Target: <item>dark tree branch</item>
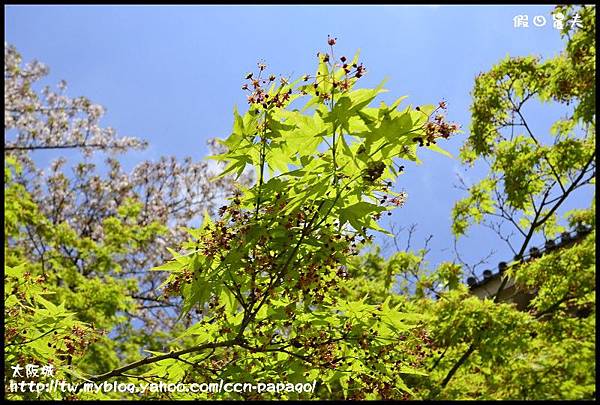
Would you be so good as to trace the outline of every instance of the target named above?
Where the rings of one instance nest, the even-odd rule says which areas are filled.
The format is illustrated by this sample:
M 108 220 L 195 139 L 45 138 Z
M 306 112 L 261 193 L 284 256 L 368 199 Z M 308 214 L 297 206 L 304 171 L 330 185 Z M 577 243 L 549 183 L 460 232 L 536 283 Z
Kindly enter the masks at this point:
M 40 150 L 63 149 L 88 148 L 109 149 L 113 148 L 117 148 L 119 147 L 114 145 L 98 144 L 68 144 L 66 145 L 47 145 L 17 146 L 19 145 L 11 146 L 4 146 L 4 151 L 31 151 Z

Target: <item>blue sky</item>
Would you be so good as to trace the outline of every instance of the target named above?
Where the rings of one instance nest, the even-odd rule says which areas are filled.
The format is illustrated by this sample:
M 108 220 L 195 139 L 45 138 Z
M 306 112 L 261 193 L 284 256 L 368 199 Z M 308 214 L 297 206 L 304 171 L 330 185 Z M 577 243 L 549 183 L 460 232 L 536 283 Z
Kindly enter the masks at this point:
M 49 84 L 64 79 L 68 82 L 68 95 L 84 95 L 107 108 L 103 123 L 116 128 L 121 134 L 146 138 L 151 146 L 145 151 L 128 154 L 125 167 L 131 167 L 143 159 L 156 159 L 162 155 L 190 156 L 199 160 L 207 154 L 205 142 L 210 137 L 227 137 L 231 128 L 233 107 L 246 108 L 245 95 L 240 89 L 245 73 L 255 69 L 257 60 L 264 60 L 272 73 L 297 76 L 314 71 L 317 51 L 327 51 L 326 40 L 328 33 L 338 38 L 337 53 L 352 56 L 358 48 L 368 72 L 362 85 L 372 87 L 388 76 L 386 102 L 405 94 L 413 105 L 448 101 L 448 117 L 468 132 L 470 95 L 475 76 L 507 56 L 536 54 L 546 58 L 557 54 L 564 45 L 557 31 L 551 27 L 551 6 L 161 6 L 6 6 L 5 11 L 5 40 L 16 46 L 26 61 L 36 58 L 50 67 Z M 398 180 L 398 188 L 409 192 L 407 204 L 389 219 L 398 226 L 419 224 L 412 245 L 419 247 L 428 234 L 434 234 L 429 258 L 432 263 L 453 259 L 450 214 L 454 202 L 465 194 L 453 186 L 458 171 L 468 180 L 475 181 L 481 173 L 477 169 L 465 171 L 457 160 L 426 151 L 421 154 L 422 166 L 407 165 L 406 173 Z M 493 249 L 499 251 L 489 266 L 513 256 L 490 231 L 480 230 L 460 242 L 460 251 L 467 261 L 477 261 Z M 543 110 L 531 109 L 534 131 L 545 131 L 563 110 L 545 105 Z M 440 145 L 455 156 L 467 133 Z M 514 28 L 512 18 L 518 14 L 529 14 L 530 28 Z M 588 206 L 592 193 L 580 193 L 570 208 Z M 549 22 L 543 27 L 532 26 L 531 18 L 542 14 Z

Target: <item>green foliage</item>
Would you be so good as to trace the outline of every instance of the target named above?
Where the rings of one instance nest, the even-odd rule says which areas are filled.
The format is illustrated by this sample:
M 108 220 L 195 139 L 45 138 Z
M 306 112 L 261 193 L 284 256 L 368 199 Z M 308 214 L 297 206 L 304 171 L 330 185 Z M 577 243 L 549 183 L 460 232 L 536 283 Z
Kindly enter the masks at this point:
M 495 185 L 494 181 L 490 179 L 486 179 L 470 188 L 468 197 L 457 202 L 453 208 L 452 215 L 453 220 L 452 227 L 453 233 L 458 236 L 465 234 L 471 222 L 480 223 L 483 219 L 485 214 L 489 214 L 494 212 L 494 202 L 492 198 L 492 192 Z
M 166 227 L 157 223 L 146 226 L 139 225 L 136 219 L 140 204 L 130 200 L 120 207 L 118 216 L 106 218 L 103 225 L 105 237 L 99 244 L 88 237 L 81 237 L 65 222 L 55 224 L 43 215 L 23 185 L 15 181 L 15 174 L 21 170 L 20 165 L 10 157 L 5 160 L 5 265 L 27 274 L 26 280 L 38 280 L 15 286 L 5 311 L 5 330 L 27 331 L 31 323 L 35 322 L 38 310 L 14 312 L 19 308 L 32 307 L 25 302 L 29 293 L 36 307 L 43 307 L 39 302 L 59 308 L 65 319 L 57 323 L 67 335 L 48 335 L 48 339 L 59 342 L 55 350 L 61 350 L 71 340 L 62 338 L 72 333 L 70 327 L 93 327 L 95 331 L 88 345 L 79 341 L 72 344 L 77 348 L 78 360 L 71 359 L 69 370 L 81 372 L 97 372 L 115 366 L 121 361 L 120 357 L 136 356 L 139 350 L 107 335 L 124 321 L 123 312 L 128 311 L 135 312 L 135 304 L 129 296 L 138 289 L 137 280 L 118 277 L 120 271 L 117 261 L 120 255 L 137 250 L 139 245 L 165 231 Z M 26 247 L 17 241 L 31 240 L 45 247 L 41 262 L 31 263 L 28 259 Z M 18 358 L 36 360 L 36 364 L 45 364 L 46 358 L 55 361 L 55 365 L 66 362 L 66 357 L 39 355 L 35 357 L 29 352 Z M 85 267 L 60 254 L 61 249 L 71 249 L 78 252 L 79 259 L 86 263 Z M 5 334 L 5 341 L 18 341 L 18 334 Z M 36 287 L 17 295 L 19 289 L 31 285 Z M 6 365 L 16 365 L 15 357 L 7 358 Z M 41 297 L 42 286 L 51 293 Z M 36 347 L 47 341 L 40 339 Z M 133 340 L 138 332 L 129 337 Z M 6 287 L 5 291 L 10 292 L 11 288 Z
M 99 335 L 91 325 L 78 321 L 74 313 L 67 310 L 65 302 L 55 305 L 50 300 L 54 293 L 45 286 L 46 280 L 43 275 L 33 276 L 28 269 L 32 267 L 29 263 L 25 262 L 15 267 L 5 266 L 4 273 L 5 295 L 4 299 L 5 313 L 4 328 L 5 332 L 5 375 L 9 377 L 14 374 L 10 366 L 21 366 L 21 375 L 26 376 L 24 369 L 26 364 L 33 364 L 40 367 L 49 366 L 53 367 L 53 375 L 55 379 L 72 380 L 73 375 L 80 375 L 71 365 L 81 360 L 88 346 L 98 339 Z M 61 395 L 55 392 L 43 392 L 41 399 L 60 399 Z M 7 399 L 24 398 L 18 394 L 8 394 Z M 31 399 L 37 398 L 35 393 L 23 395 Z M 45 383 L 53 377 L 47 376 Z M 14 381 L 21 381 L 17 377 Z
M 182 333 L 166 348 L 172 355 L 143 368 L 144 377 L 157 376 L 174 382 L 236 377 L 237 381 L 277 379 L 292 383 L 319 379 L 318 390 L 312 398 L 390 398 L 412 395 L 402 376 L 425 374 L 418 368 L 423 360 L 423 346 L 414 344 L 427 336 L 421 326 L 426 318 L 394 299 L 344 294 L 352 287 L 359 248 L 371 238 L 369 231 L 387 232 L 376 223 L 381 214 L 403 204 L 404 195 L 390 190 L 398 173 L 399 159 L 416 160 L 417 144 L 439 151 L 437 138 L 447 138 L 458 127 L 445 122 L 439 112 L 444 105 L 397 108 L 403 98 L 388 106 L 370 107 L 382 89 L 354 89 L 365 68 L 355 62 L 353 67 L 334 65 L 327 54 L 320 54 L 316 76 L 299 81 L 276 84 L 274 78 L 262 79 L 264 67 L 260 66 L 258 75 L 248 74 L 249 108 L 243 115 L 234 109 L 234 123 L 231 135 L 221 142 L 227 151 L 212 158 L 227 163 L 223 174 L 242 174 L 250 165 L 260 177 L 250 189 L 240 189 L 215 221 L 207 217 L 199 229 L 189 229 L 191 239 L 175 252 L 171 261 L 152 270 L 170 272 L 164 286 L 165 295 L 180 295 L 184 305 L 180 319 L 193 312 L 202 318 Z M 303 111 L 287 108 L 292 101 L 307 98 Z M 385 273 L 384 288 L 388 290 L 396 270 L 391 268 Z M 239 393 L 223 394 L 219 397 L 241 398 Z M 260 398 L 276 397 L 265 393 Z M 400 256 L 394 266 L 402 265 Z M 241 397 L 255 397 L 248 392 Z
M 431 364 L 431 381 L 423 386 L 424 395 L 431 398 L 474 399 L 589 399 L 595 398 L 595 316 L 595 204 L 589 209 L 578 209 L 567 213 L 567 221 L 560 221 L 559 213 L 576 189 L 595 183 L 595 6 L 560 6 L 555 9 L 567 18 L 562 34 L 567 40 L 564 52 L 543 62 L 537 57 L 508 57 L 476 78 L 473 94 L 471 131 L 461 151 L 462 162 L 473 165 L 479 160 L 488 163 L 489 171 L 481 181 L 469 187 L 467 197 L 457 202 L 453 210 L 453 232 L 457 237 L 468 234 L 469 225 L 480 222 L 493 230 L 513 248 L 517 261 L 510 263 L 501 285 L 494 287 L 488 299 L 468 298 L 458 290 L 443 294 L 440 300 L 428 308 L 438 317 L 431 337 L 441 350 Z M 572 112 L 556 121 L 548 134 L 534 132 L 527 123 L 523 106 L 535 99 L 541 102 L 555 102 L 573 106 Z M 535 236 L 542 234 L 547 239 L 555 239 L 567 227 L 573 228 L 578 224 L 591 225 L 592 231 L 582 239 L 538 257 L 533 256 L 521 261 Z M 504 289 L 509 278 L 515 285 L 515 295 L 531 297 L 524 312 L 499 301 L 494 294 Z M 518 241 L 502 233 L 506 224 L 517 229 Z M 580 16 L 583 28 L 574 28 L 568 23 Z
M 521 294 L 534 293 L 527 312 L 523 312 L 511 305 L 470 297 L 463 292 L 445 293 L 442 299 L 427 309 L 437 316 L 433 324 L 432 337 L 439 350 L 430 360 L 434 370 L 430 373 L 431 380 L 423 386 L 425 395 L 440 398 L 469 399 L 592 399 L 595 395 L 595 229 L 581 241 L 518 266 L 511 267 L 510 272 Z M 472 343 L 476 350 L 462 366 L 448 385 L 440 391 L 439 383 Z M 593 217 L 593 210 L 586 212 Z
M 494 297 L 476 298 L 461 281 L 465 268 L 455 262 L 445 262 L 432 269 L 426 264 L 427 247 L 416 251 L 399 251 L 384 259 L 378 247 L 368 250 L 375 232 L 391 235 L 377 223 L 383 215 L 402 205 L 406 196 L 391 189 L 406 160 L 419 162 L 418 149 L 425 148 L 449 155 L 436 144 L 459 130 L 457 125 L 444 121 L 445 104 L 400 107 L 405 96 L 388 105 L 375 99 L 385 91 L 382 84 L 370 90 L 356 86 L 366 70 L 357 58 L 333 60 L 334 39 L 330 37 L 331 53 L 319 53 L 316 73 L 293 81 L 266 75 L 264 64 L 247 76 L 248 108 L 242 113 L 234 108 L 232 133 L 220 142 L 225 150 L 212 158 L 226 165 L 221 176 L 241 176 L 251 167 L 258 176 L 255 184 L 240 185 L 215 218 L 205 214 L 202 226 L 187 229 L 189 240 L 169 250 L 173 259 L 150 270 L 165 275 L 161 290 L 164 297 L 172 297 L 182 308 L 173 330 L 142 331 L 127 321 L 139 311 L 131 296 L 148 286 L 122 274 L 121 257 L 132 255 L 169 230 L 167 224 L 139 221 L 143 205 L 136 197 L 124 200 L 115 214 L 102 219 L 102 239 L 79 234 L 67 220 L 55 223 L 45 216 L 16 176 L 22 168 L 8 156 L 5 168 L 5 374 L 12 374 L 11 365 L 31 363 L 56 365 L 56 378 L 79 382 L 163 383 L 248 382 L 317 383 L 315 393 L 270 392 L 146 393 L 144 399 L 591 399 L 595 398 L 595 208 L 573 210 L 567 214 L 567 226 L 588 225 L 592 230 L 580 239 L 545 255 L 512 262 L 507 272 L 518 293 L 533 295 L 525 310 Z M 520 228 L 524 240 L 515 253 L 522 257 L 534 234 L 553 238 L 564 229 L 557 211 L 573 190 L 594 182 L 595 122 L 594 7 L 560 7 L 569 22 L 576 11 L 582 16 L 585 29 L 563 31 L 568 43 L 564 53 L 544 62 L 534 57 L 508 57 L 475 79 L 471 130 L 460 155 L 464 163 L 489 162 L 489 171 L 452 209 L 454 235 L 468 235 L 469 227 L 497 216 Z M 574 105 L 572 115 L 558 119 L 551 129 L 551 143 L 529 130 L 521 106 L 532 99 Z M 138 394 L 81 392 L 69 396 L 57 392 L 43 395 L 42 399 L 138 399 Z M 45 249 L 34 264 L 23 240 Z M 11 399 L 35 399 L 36 394 L 12 395 Z M 517 117 L 520 132 L 507 134 Z M 77 254 L 61 255 L 61 248 Z
M 527 291 L 535 291 L 535 297 L 531 302 L 530 306 L 538 312 L 543 312 L 554 309 L 556 305 L 560 305 L 564 302 L 576 302 L 576 306 L 594 306 L 595 298 L 595 229 L 581 241 L 576 243 L 567 249 L 563 249 L 559 252 L 553 252 L 533 261 L 526 266 L 521 267 L 514 271 L 513 277 L 520 286 Z
M 485 215 L 497 213 L 504 217 L 511 216 L 518 222 L 521 215 L 529 224 L 545 216 L 537 214 L 532 204 L 541 204 L 540 212 L 554 202 L 563 200 L 550 198 L 557 189 L 567 194 L 575 188 L 592 180 L 586 177 L 578 178 L 579 172 L 590 173 L 595 149 L 595 70 L 594 7 L 560 8 L 555 11 L 567 15 L 569 21 L 577 13 L 582 19 L 583 28 L 562 32 L 568 39 L 565 51 L 557 56 L 542 62 L 537 57 L 507 57 L 487 72 L 477 76 L 473 93 L 471 132 L 460 153 L 463 162 L 473 164 L 478 160 L 485 160 L 490 168 L 488 175 L 479 183 L 471 187 L 467 198 L 456 203 L 453 214 L 453 230 L 456 235 L 463 235 L 471 222 L 480 223 Z M 525 104 L 536 99 L 544 103 L 553 100 L 567 105 L 575 103 L 572 115 L 558 119 L 552 127 L 550 142 L 547 135 L 535 134 L 528 125 L 523 110 Z

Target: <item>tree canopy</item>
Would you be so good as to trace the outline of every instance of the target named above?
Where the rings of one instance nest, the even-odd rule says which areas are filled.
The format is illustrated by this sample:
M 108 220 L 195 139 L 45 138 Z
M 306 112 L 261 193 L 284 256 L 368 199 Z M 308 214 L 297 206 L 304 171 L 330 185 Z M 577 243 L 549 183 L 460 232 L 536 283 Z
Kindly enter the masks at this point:
M 5 397 L 9 399 L 136 399 L 141 393 L 104 389 L 85 391 L 82 384 L 183 384 L 220 382 L 271 383 L 262 390 L 199 392 L 146 390 L 142 399 L 595 399 L 595 203 L 563 212 L 576 193 L 595 184 L 595 7 L 558 6 L 554 12 L 565 14 L 565 51 L 552 58 L 506 57 L 474 80 L 471 122 L 459 157 L 466 166 L 485 164 L 486 174 L 454 205 L 452 230 L 458 239 L 480 224 L 493 230 L 515 255 L 502 269 L 499 289 L 482 300 L 463 282 L 470 268 L 455 257 L 432 268 L 426 261 L 427 249 L 399 249 L 387 258 L 374 243 L 374 234 L 398 237 L 381 225 L 381 218 L 404 205 L 406 194 L 393 189 L 406 161 L 419 161 L 422 148 L 446 154 L 443 141 L 464 132 L 446 118 L 446 101 L 414 106 L 401 97 L 389 105 L 378 100 L 385 83 L 373 88 L 359 87 L 367 69 L 359 59 L 336 54 L 336 38 L 328 37 L 326 52 L 318 52 L 315 72 L 296 78 L 275 76 L 262 62 L 244 78 L 248 104 L 243 113 L 234 108 L 231 134 L 212 143 L 217 173 L 207 163 L 164 157 L 157 162 L 142 162 L 130 173 L 123 172 L 117 154 L 146 144 L 99 125 L 103 109 L 84 98 L 70 98 L 64 94 L 66 84 L 36 92 L 34 85 L 48 70 L 37 62 L 23 66 L 16 48 L 5 45 Z M 570 108 L 568 116 L 558 117 L 549 133 L 536 133 L 527 122 L 526 103 L 560 104 Z M 84 152 L 67 173 L 68 158 L 58 158 L 45 170 L 36 167 L 34 152 L 65 149 Z M 13 391 L 11 382 L 48 382 L 55 378 L 78 387 L 70 390 Z M 53 366 L 54 376 L 15 376 L 16 365 Z M 541 255 L 534 244 L 539 240 L 550 241 L 575 228 L 579 236 L 555 249 L 550 243 Z M 533 297 L 524 309 L 500 296 L 510 281 L 519 293 Z M 103 169 L 90 162 L 89 155 L 109 153 Z M 582 28 L 570 23 L 578 15 Z M 304 392 L 293 387 L 309 383 Z

